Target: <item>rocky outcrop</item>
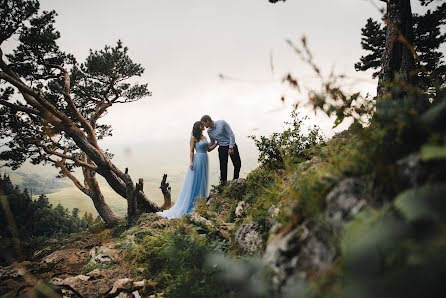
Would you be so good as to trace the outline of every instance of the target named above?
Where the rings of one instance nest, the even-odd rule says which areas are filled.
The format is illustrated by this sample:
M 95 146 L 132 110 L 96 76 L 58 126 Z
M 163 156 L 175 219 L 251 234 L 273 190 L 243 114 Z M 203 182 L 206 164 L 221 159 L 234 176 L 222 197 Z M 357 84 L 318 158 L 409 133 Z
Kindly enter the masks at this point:
M 273 278 L 274 286 L 278 289 L 288 281 L 296 279 L 303 279 L 313 273 L 328 270 L 337 253 L 336 247 L 332 242 L 332 236 L 331 231 L 328 227 L 320 225 L 316 226 L 311 222 L 305 222 L 284 235 L 277 235 L 270 240 L 266 248 L 263 258 L 275 274 Z
M 330 191 L 326 197 L 326 209 L 325 220 L 331 224 L 337 226 L 339 226 L 356 214 L 366 205 L 368 179 L 348 178 L 341 182 Z
M 235 243 L 240 249 L 242 253 L 253 254 L 251 255 L 257 254 L 263 250 L 263 242 L 259 230 L 259 224 L 255 222 L 251 222 L 246 224 L 241 225 L 236 232 L 235 237 Z
M 313 274 L 328 270 L 338 254 L 338 242 L 344 228 L 344 224 L 361 210 L 366 204 L 368 179 L 349 178 L 342 181 L 331 190 L 326 197 L 326 212 L 318 220 L 310 221 L 305 221 L 294 228 L 284 233 L 280 233 L 280 225 L 270 230 L 270 238 L 263 257 L 264 261 L 268 264 L 274 273 L 273 279 L 275 288 L 279 289 L 287 283 L 291 283 L 296 280 L 304 279 Z

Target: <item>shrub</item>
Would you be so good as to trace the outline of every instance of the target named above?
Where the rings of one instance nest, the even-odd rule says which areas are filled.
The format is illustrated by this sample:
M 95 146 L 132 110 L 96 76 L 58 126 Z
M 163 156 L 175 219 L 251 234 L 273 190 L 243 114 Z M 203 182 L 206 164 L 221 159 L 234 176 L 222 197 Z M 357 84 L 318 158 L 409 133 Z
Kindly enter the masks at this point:
M 310 127 L 306 133 L 304 131 L 304 120 L 308 120 L 306 116 L 299 120 L 298 113 L 294 110 L 291 115 L 292 117 L 292 122 L 286 123 L 288 126 L 282 133 L 273 133 L 270 137 L 261 136 L 258 138 L 255 136 L 250 136 L 254 141 L 259 151 L 259 156 L 258 160 L 261 165 L 274 169 L 279 168 L 285 168 L 286 163 L 297 163 L 309 159 L 308 149 L 319 143 L 325 142 L 320 130 L 317 126 Z

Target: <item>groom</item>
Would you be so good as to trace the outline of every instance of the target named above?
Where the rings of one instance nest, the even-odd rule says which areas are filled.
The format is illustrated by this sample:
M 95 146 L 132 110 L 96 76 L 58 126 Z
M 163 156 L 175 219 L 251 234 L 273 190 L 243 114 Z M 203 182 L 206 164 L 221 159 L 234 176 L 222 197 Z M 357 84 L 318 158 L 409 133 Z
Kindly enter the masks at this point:
M 224 120 L 219 120 L 213 121 L 209 115 L 204 115 L 201 119 L 202 124 L 207 128 L 207 131 L 210 138 L 210 146 L 214 144 L 216 140 L 219 146 L 218 151 L 219 151 L 220 169 L 220 176 L 221 184 L 225 184 L 227 181 L 227 174 L 228 154 L 231 158 L 232 162 L 234 166 L 234 174 L 233 179 L 239 178 L 239 176 L 241 165 L 241 161 L 237 145 L 235 143 L 235 138 L 231 128 L 228 123 Z

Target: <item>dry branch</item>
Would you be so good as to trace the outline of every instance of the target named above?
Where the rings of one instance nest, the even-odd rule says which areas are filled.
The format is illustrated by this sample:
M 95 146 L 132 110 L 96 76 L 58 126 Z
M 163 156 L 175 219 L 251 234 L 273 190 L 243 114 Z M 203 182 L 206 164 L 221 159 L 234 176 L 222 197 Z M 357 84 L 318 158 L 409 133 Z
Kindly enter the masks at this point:
M 171 186 L 170 188 L 169 183 L 166 182 L 167 178 L 167 174 L 164 174 L 161 182 L 161 186 L 160 187 L 164 197 L 164 203 L 161 208 L 162 210 L 169 209 L 171 206 Z

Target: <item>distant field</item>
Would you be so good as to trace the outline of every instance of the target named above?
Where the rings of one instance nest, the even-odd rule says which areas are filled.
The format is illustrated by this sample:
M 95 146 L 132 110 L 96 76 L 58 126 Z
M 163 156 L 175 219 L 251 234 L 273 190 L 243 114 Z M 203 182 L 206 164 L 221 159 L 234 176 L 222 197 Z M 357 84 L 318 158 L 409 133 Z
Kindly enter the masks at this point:
M 68 188 L 63 188 L 56 192 L 46 195 L 49 199 L 50 203 L 52 203 L 53 207 L 60 203 L 63 206 L 71 211 L 74 208 L 79 208 L 81 216 L 86 212 L 92 213 L 95 217 L 97 214 L 96 210 L 90 198 L 74 187 L 66 187 Z M 126 215 L 126 203 L 125 199 L 120 198 L 116 197 L 115 193 L 111 194 L 107 189 L 102 189 L 107 202 L 114 211 L 118 214 L 122 216 Z

